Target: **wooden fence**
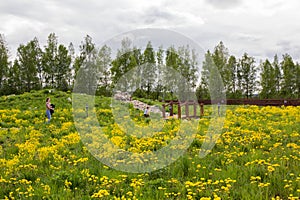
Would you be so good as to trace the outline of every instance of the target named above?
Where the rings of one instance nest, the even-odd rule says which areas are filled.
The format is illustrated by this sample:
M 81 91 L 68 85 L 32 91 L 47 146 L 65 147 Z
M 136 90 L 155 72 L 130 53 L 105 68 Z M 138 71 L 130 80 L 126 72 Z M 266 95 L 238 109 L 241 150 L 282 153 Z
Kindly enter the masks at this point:
M 169 115 L 172 116 L 173 116 L 174 106 L 177 106 L 178 111 L 177 116 L 178 119 L 187 118 L 197 118 L 203 115 L 204 112 L 203 103 L 200 103 L 196 101 L 188 101 L 181 103 L 177 101 L 169 101 L 171 102 L 162 105 L 162 114 L 163 118 L 166 118 L 166 107 L 169 107 Z M 198 115 L 197 114 L 197 106 L 200 106 L 200 116 Z M 189 108 L 189 106 L 193 106 L 193 113 L 190 113 Z M 182 107 L 185 107 L 185 113 L 182 113 Z
M 173 116 L 174 106 L 177 106 L 178 110 L 177 117 L 178 119 L 185 118 L 197 118 L 201 116 L 203 116 L 204 110 L 204 109 L 203 105 L 207 105 L 216 104 L 223 101 L 217 100 L 212 101 L 210 100 L 199 100 L 198 102 L 196 101 L 188 101 L 184 102 L 174 101 L 166 101 L 166 103 L 162 105 L 162 114 L 163 118 L 166 118 L 166 108 L 169 107 L 170 112 L 170 116 Z M 226 105 L 247 105 L 268 106 L 300 106 L 300 99 L 262 99 L 264 100 L 258 99 L 227 99 L 226 101 Z M 197 106 L 200 106 L 200 116 L 198 115 L 197 114 Z M 189 106 L 193 106 L 193 113 L 190 113 L 189 108 Z M 185 113 L 182 113 L 182 107 L 185 107 Z
M 266 106 L 300 106 L 300 99 L 227 99 L 226 102 L 227 105 L 249 105 Z M 203 103 L 206 105 L 211 105 L 212 103 L 212 101 L 210 100 L 200 100 L 199 103 Z M 215 101 L 217 102 L 213 102 L 215 104 L 219 101 Z

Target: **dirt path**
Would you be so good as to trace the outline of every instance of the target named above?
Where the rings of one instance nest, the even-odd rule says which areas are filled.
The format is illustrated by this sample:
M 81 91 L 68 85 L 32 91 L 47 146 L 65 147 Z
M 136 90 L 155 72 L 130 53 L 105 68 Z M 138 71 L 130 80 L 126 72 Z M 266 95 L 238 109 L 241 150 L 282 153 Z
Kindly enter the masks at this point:
M 129 94 L 125 93 L 123 93 L 119 92 L 114 95 L 114 97 L 116 100 L 120 100 L 126 103 L 130 103 L 133 104 L 133 107 L 142 111 L 144 111 L 145 108 L 148 107 L 150 108 L 150 113 L 158 113 L 162 115 L 162 113 L 161 108 L 157 105 L 152 105 L 152 106 L 145 103 L 141 101 L 137 100 L 131 100 L 131 96 Z

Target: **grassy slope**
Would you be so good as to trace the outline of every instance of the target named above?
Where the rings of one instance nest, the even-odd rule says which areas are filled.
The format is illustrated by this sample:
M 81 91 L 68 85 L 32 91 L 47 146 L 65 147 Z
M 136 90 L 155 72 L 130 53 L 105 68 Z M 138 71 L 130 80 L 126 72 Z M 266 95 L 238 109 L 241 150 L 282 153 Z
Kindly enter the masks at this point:
M 103 197 L 111 200 L 113 196 L 120 197 L 144 199 L 182 199 L 208 197 L 214 198 L 214 194 L 226 199 L 269 199 L 278 195 L 285 200 L 290 195 L 299 196 L 300 181 L 299 158 L 299 134 L 300 130 L 299 119 L 296 114 L 290 113 L 289 108 L 278 108 L 278 113 L 272 113 L 271 110 L 259 108 L 230 108 L 223 132 L 224 132 L 211 154 L 202 159 L 197 157 L 198 151 L 201 145 L 201 137 L 207 128 L 208 120 L 204 119 L 200 121 L 199 135 L 185 155 L 167 168 L 147 174 L 129 174 L 114 170 L 98 162 L 86 149 L 79 140 L 73 121 L 71 109 L 72 105 L 66 99 L 72 95 L 57 91 L 49 94 L 46 90 L 17 96 L 1 97 L 0 102 L 0 163 L 1 167 L 0 178 L 0 199 L 7 197 L 38 199 L 44 198 L 49 199 L 90 199 L 95 193 L 101 196 L 101 189 Z M 96 106 L 99 111 L 98 119 L 103 125 L 111 123 L 112 115 L 103 110 L 109 109 L 110 98 L 97 98 Z M 51 97 L 52 101 L 56 106 L 56 111 L 50 125 L 45 124 L 45 100 L 47 96 Z M 105 197 L 105 190 L 111 194 Z M 299 113 L 299 107 L 296 111 L 291 110 Z

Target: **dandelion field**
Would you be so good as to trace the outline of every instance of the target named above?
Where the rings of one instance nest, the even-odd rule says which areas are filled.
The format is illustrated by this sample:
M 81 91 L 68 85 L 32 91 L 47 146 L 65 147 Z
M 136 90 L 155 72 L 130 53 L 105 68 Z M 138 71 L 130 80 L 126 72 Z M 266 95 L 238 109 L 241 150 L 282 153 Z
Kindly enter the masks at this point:
M 211 110 L 210 106 L 205 106 L 205 116 L 200 118 L 196 136 L 188 150 L 176 161 L 164 168 L 148 173 L 128 173 L 116 170 L 99 162 L 88 150 L 81 140 L 73 121 L 72 104 L 66 100 L 72 94 L 56 91 L 49 94 L 47 90 L 15 96 L 0 96 L 0 199 L 152 199 L 300 199 L 300 107 L 268 107 L 246 106 L 227 106 L 226 117 L 222 133 L 212 151 L 205 158 L 199 158 L 199 151 L 209 124 Z M 110 98 L 102 97 L 97 97 L 95 107 L 99 124 L 104 127 L 105 133 L 112 143 L 125 150 L 139 153 L 156 151 L 166 145 L 175 137 L 180 121 L 173 119 L 167 121 L 163 129 L 150 138 L 146 139 L 126 135 L 116 123 L 110 108 Z M 45 124 L 45 100 L 47 96 L 51 97 L 56 109 L 50 124 Z M 131 118 L 142 126 L 147 126 L 148 120 L 142 117 L 142 112 L 131 109 Z

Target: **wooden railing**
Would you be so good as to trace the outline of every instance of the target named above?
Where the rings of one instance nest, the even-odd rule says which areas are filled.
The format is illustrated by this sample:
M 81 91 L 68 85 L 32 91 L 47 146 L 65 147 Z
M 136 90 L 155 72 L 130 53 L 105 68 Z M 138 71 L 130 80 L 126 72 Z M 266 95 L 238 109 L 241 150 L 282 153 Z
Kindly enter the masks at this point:
M 163 118 L 166 118 L 166 107 L 171 105 L 171 109 L 174 113 L 174 106 L 177 106 L 178 110 L 178 119 L 181 119 L 183 115 L 182 114 L 182 107 L 185 106 L 185 114 L 184 118 L 196 118 L 202 116 L 203 116 L 204 110 L 203 104 L 204 105 L 219 104 L 217 103 L 222 101 L 218 100 L 213 100 L 215 101 L 207 100 L 201 100 L 197 101 L 187 101 L 183 102 L 175 101 L 168 101 L 164 104 L 162 106 L 162 114 Z M 226 101 L 226 105 L 247 105 L 268 106 L 300 106 L 300 99 L 266 99 L 260 100 L 262 99 L 227 99 Z M 190 115 L 189 110 L 189 106 L 193 105 L 193 111 L 194 111 L 193 115 Z M 197 106 L 200 106 L 200 116 L 198 115 L 197 117 Z
M 178 114 L 178 119 L 181 119 L 182 117 L 182 107 L 185 107 L 185 117 L 183 118 L 196 118 L 202 116 L 204 112 L 203 103 L 200 103 L 196 101 L 187 101 L 182 103 L 178 101 L 169 101 L 171 102 L 162 105 L 162 114 L 163 118 L 166 118 L 166 107 L 169 106 L 171 107 L 170 111 L 174 111 L 174 106 L 177 106 L 178 110 L 177 116 Z M 191 115 L 190 116 L 189 106 L 193 106 L 193 114 Z M 200 106 L 200 115 L 197 115 L 197 106 Z M 170 116 L 172 116 L 172 113 L 170 113 Z
M 248 105 L 267 106 L 300 106 L 300 99 L 226 99 L 226 105 Z M 202 103 L 205 105 L 217 104 L 221 100 L 199 100 L 198 102 L 199 104 Z M 173 103 L 175 103 L 178 101 L 174 101 L 173 99 Z M 168 103 L 171 101 L 164 101 Z

